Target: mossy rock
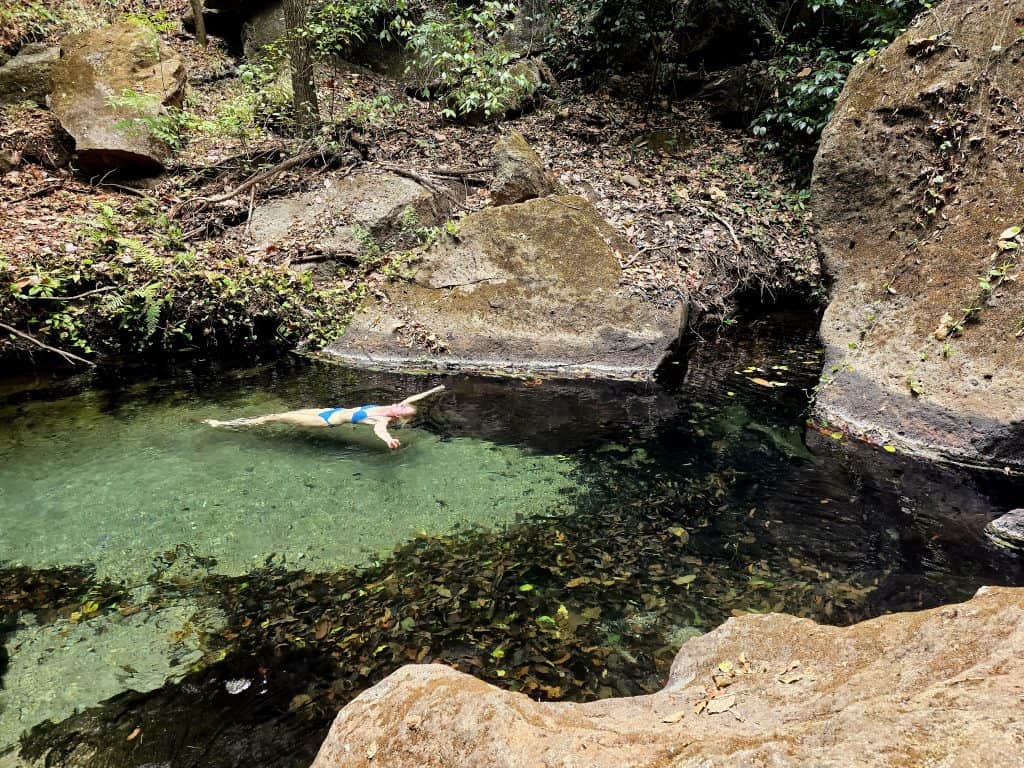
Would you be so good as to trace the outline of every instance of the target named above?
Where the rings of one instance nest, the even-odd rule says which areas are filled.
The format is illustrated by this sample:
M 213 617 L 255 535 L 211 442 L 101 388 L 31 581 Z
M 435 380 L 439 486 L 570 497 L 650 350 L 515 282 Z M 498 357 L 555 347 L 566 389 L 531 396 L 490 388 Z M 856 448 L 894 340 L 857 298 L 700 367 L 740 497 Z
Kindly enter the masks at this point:
M 182 59 L 150 29 L 131 23 L 121 23 L 71 36 L 62 41 L 62 56 L 53 66 L 52 108 L 65 130 L 74 139 L 79 168 L 88 173 L 101 173 L 113 170 L 135 175 L 149 175 L 163 171 L 172 154 L 172 147 L 153 131 L 154 122 L 166 116 L 168 106 L 179 106 L 183 97 L 186 74 Z
M 329 347 L 326 354 L 358 366 L 397 369 L 456 369 L 508 374 L 537 373 L 551 376 L 645 379 L 651 375 L 679 337 L 686 318 L 685 306 L 659 307 L 632 296 L 620 283 L 622 274 L 617 255 L 631 252 L 631 245 L 582 198 L 562 194 L 480 211 L 462 220 L 457 234 L 446 236 L 425 250 L 411 280 L 389 284 L 384 300 L 373 300 L 356 316 L 344 337 Z
M 1024 223 L 1024 149 L 1019 108 L 1024 104 L 1024 60 L 1017 28 L 1024 15 L 1024 2 L 948 0 L 923 14 L 884 51 L 854 68 L 823 137 L 815 163 L 811 197 L 820 250 L 833 282 L 832 300 L 823 319 L 821 333 L 827 351 L 824 381 L 817 395 L 818 418 L 931 457 L 1024 470 L 1024 341 L 1018 333 L 1024 321 L 1024 281 L 995 279 L 991 271 L 1007 264 L 1010 279 L 1021 271 L 1020 242 L 999 244 L 1001 232 Z M 983 294 L 985 283 L 999 287 Z

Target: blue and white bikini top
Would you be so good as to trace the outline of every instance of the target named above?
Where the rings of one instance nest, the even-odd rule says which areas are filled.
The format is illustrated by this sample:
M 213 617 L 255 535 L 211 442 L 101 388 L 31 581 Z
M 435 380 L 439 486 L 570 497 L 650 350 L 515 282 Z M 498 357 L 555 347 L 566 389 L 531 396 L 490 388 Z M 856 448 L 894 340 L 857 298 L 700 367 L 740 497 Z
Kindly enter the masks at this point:
M 368 410 L 379 407 L 378 405 L 368 404 L 360 407 L 352 414 L 351 421 L 352 424 L 357 424 L 369 417 Z M 326 410 L 318 414 L 325 422 L 330 427 L 335 425 L 330 422 L 331 417 L 338 412 L 342 411 L 351 410 L 346 408 L 339 407 Z

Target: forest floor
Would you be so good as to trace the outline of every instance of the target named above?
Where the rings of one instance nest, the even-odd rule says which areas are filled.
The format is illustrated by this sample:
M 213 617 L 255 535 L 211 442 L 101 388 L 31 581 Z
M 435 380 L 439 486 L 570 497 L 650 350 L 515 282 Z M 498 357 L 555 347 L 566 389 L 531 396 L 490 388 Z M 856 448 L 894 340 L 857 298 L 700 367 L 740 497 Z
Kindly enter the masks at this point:
M 584 196 L 638 248 L 622 256 L 622 286 L 652 302 L 670 303 L 687 296 L 695 330 L 728 327 L 741 303 L 769 303 L 780 297 L 796 297 L 814 304 L 824 297 L 802 181 L 776 156 L 763 152 L 754 136 L 716 124 L 700 100 L 651 105 L 635 99 L 644 89 L 639 79 L 613 76 L 604 88 L 587 93 L 575 79 L 554 86 L 531 113 L 495 123 L 470 125 L 443 119 L 439 104 L 411 98 L 398 81 L 355 64 L 341 64 L 318 72 L 319 98 L 330 150 L 227 199 L 198 209 L 187 204 L 197 196 L 220 196 L 285 159 L 309 152 L 310 143 L 275 134 L 268 123 L 235 132 L 222 130 L 224 107 L 253 97 L 230 56 L 216 46 L 204 50 L 180 30 L 162 35 L 186 62 L 190 74 L 185 112 L 207 127 L 187 136 L 167 174 L 143 183 L 84 177 L 67 168 L 54 119 L 47 111 L 26 105 L 0 108 L 0 147 L 18 163 L 0 183 L 0 264 L 21 285 L 67 267 L 96 247 L 96 214 L 105 204 L 119 213 L 117 236 L 138 241 L 160 254 L 170 240 L 194 256 L 186 267 L 194 271 L 227 270 L 239 262 L 251 269 L 287 270 L 290 254 L 239 238 L 249 213 L 262 200 L 321 185 L 327 168 L 366 172 L 387 164 L 426 174 L 439 167 L 478 167 L 484 170 L 467 182 L 467 199 L 457 218 L 488 205 L 490 152 L 502 130 L 519 130 L 568 192 Z M 379 262 L 342 264 L 335 278 L 318 276 L 316 290 L 348 291 L 353 301 L 335 303 L 338 312 L 350 310 L 362 285 L 383 279 Z M 85 315 L 99 297 L 83 298 Z M 338 328 L 320 328 L 320 342 Z M 80 339 L 71 339 L 81 351 L 91 347 Z M 102 279 L 83 286 L 92 290 Z

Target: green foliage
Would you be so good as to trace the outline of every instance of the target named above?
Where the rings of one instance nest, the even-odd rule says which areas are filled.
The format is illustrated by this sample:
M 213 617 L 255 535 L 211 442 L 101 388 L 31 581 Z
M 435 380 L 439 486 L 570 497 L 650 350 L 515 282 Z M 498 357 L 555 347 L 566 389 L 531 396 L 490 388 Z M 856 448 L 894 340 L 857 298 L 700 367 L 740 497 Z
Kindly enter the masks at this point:
M 410 25 L 421 9 L 421 3 L 407 0 L 322 0 L 311 7 L 307 23 L 301 33 L 313 42 L 315 51 L 321 55 L 342 56 L 348 53 L 353 45 L 374 37 L 382 41 L 394 40 L 397 31 Z
M 59 21 L 57 14 L 42 3 L 31 1 L 16 1 L 11 3 L 6 2 L 0 3 L 0 42 L 25 42 L 44 38 L 48 33 Z
M 390 94 L 382 93 L 368 99 L 353 99 L 346 104 L 342 112 L 342 117 L 353 125 L 363 130 L 377 129 L 386 124 L 388 119 L 395 117 L 401 113 L 405 105 L 393 99 Z
M 123 20 L 146 28 L 160 34 L 173 34 L 179 29 L 179 22 L 168 10 L 159 8 L 155 9 L 145 8 L 123 14 Z
M 417 81 L 419 92 L 425 97 L 443 95 L 446 104 L 443 114 L 450 118 L 482 115 L 486 119 L 499 117 L 532 92 L 533 85 L 526 73 L 512 65 L 518 56 L 503 45 L 502 38 L 510 30 L 516 4 L 486 0 L 482 4 L 459 10 L 452 7 L 446 17 L 433 11 L 427 12 L 422 22 L 401 24 L 396 29 L 414 56 L 406 72 Z
M 774 60 L 768 70 L 779 96 L 755 118 L 752 129 L 755 135 L 769 136 L 768 149 L 778 149 L 787 138 L 806 146 L 814 146 L 831 115 L 836 101 L 852 66 L 851 54 L 826 47 L 815 50 L 810 44 L 789 46 L 787 54 Z
M 752 122 L 753 134 L 767 137 L 767 149 L 776 150 L 783 148 L 798 160 L 807 160 L 813 153 L 821 133 L 831 116 L 835 103 L 853 65 L 873 56 L 903 30 L 913 17 L 931 5 L 923 0 L 817 0 L 808 5 L 814 22 L 803 21 L 787 31 L 787 38 L 779 53 L 772 58 L 769 68 L 770 88 L 774 96 Z
M 165 143 L 176 150 L 180 148 L 188 132 L 194 126 L 195 118 L 178 107 L 164 107 L 156 95 L 125 89 L 119 94 L 108 96 L 107 104 L 129 115 L 117 123 L 117 128 L 147 134 Z
M 95 205 L 95 216 L 80 229 L 74 253 L 42 253 L 17 270 L 8 260 L 0 259 L 0 284 L 8 287 L 0 296 L 0 312 L 11 323 L 57 347 L 87 353 L 114 355 L 184 353 L 216 347 L 234 354 L 263 347 L 323 346 L 337 336 L 360 297 L 357 291 L 316 288 L 308 274 L 296 275 L 285 269 L 252 262 L 242 257 L 195 252 L 183 244 L 180 229 L 147 200 L 132 212 L 122 213 L 105 202 Z M 145 243 L 133 230 L 148 233 Z

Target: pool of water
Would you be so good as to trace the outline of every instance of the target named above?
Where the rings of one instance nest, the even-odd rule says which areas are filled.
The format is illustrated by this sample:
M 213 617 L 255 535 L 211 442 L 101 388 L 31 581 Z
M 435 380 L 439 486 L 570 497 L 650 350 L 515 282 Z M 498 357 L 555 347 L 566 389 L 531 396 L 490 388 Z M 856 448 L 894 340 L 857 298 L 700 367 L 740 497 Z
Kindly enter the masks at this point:
M 668 365 L 656 385 L 383 376 L 299 359 L 245 371 L 192 373 L 165 378 L 10 385 L 0 399 L 0 765 L 58 765 L 306 765 L 340 705 L 403 663 L 440 661 L 537 698 L 583 700 L 655 690 L 680 644 L 739 612 L 780 610 L 836 624 L 963 599 L 984 583 L 1024 583 L 1019 560 L 987 542 L 981 529 L 1023 490 L 1013 479 L 928 465 L 804 429 L 808 397 L 821 365 L 812 324 L 803 316 L 781 313 L 733 337 L 697 347 L 688 365 Z M 437 383 L 449 388 L 400 433 L 404 448 L 391 454 L 364 429 L 307 430 L 279 427 L 226 431 L 205 427 L 202 418 L 232 418 L 298 407 L 392 401 Z

